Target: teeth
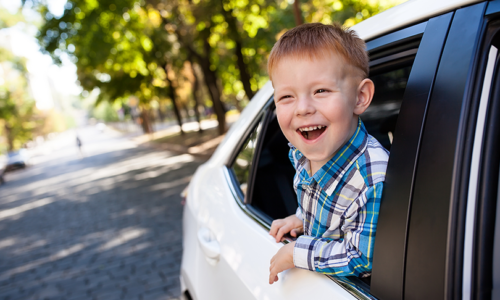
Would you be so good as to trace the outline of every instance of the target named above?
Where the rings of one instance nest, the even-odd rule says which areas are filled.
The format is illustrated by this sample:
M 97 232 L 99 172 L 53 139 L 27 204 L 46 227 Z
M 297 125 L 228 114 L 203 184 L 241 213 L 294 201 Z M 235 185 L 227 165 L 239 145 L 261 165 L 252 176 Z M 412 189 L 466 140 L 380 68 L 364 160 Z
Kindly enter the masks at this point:
M 315 126 L 307 127 L 299 128 L 299 132 L 300 131 L 302 132 L 307 131 L 305 132 L 319 129 L 321 129 L 323 128 L 327 126 L 323 126 L 319 125 L 321 126 Z

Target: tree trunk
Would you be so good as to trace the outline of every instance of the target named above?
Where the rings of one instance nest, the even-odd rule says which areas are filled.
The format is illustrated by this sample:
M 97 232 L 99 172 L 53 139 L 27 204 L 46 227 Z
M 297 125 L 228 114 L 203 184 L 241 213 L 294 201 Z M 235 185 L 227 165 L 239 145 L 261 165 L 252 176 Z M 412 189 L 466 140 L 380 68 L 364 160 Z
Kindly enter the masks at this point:
M 166 73 L 166 79 L 169 84 L 169 95 L 171 99 L 173 105 L 174 111 L 180 130 L 181 135 L 185 134 L 182 128 L 182 120 L 178 106 L 176 102 L 176 92 L 172 82 L 169 78 L 168 73 L 167 67 L 165 64 L 164 68 Z
M 301 25 L 303 24 L 302 13 L 300 8 L 300 4 L 299 0 L 295 0 L 294 3 L 293 7 L 294 9 L 294 14 L 296 25 L 297 26 Z
M 165 120 L 165 116 L 163 112 L 160 107 L 157 109 L 157 113 L 161 122 L 164 122 Z
M 221 98 L 221 93 L 219 88 L 217 84 L 217 77 L 215 71 L 210 70 L 210 62 L 209 57 L 211 48 L 209 42 L 208 44 L 208 39 L 204 39 L 204 45 L 205 55 L 201 56 L 188 45 L 187 47 L 191 54 L 196 57 L 202 69 L 203 73 L 204 80 L 213 103 L 213 107 L 217 117 L 218 121 L 218 126 L 219 134 L 223 135 L 226 131 L 225 110 L 222 103 Z
M 141 108 L 140 116 L 141 118 L 141 124 L 140 124 L 142 128 L 144 133 L 149 134 L 153 132 L 152 129 L 149 114 L 148 110 L 144 108 Z
M 4 126 L 7 139 L 8 145 L 8 151 L 10 152 L 14 150 L 14 138 L 12 134 L 12 129 L 8 124 L 7 120 L 5 120 Z
M 188 59 L 188 60 L 190 64 L 194 79 L 192 93 L 194 101 L 194 106 L 195 116 L 197 121 L 199 125 L 199 133 L 202 133 L 201 120 L 200 114 L 199 111 L 199 99 L 198 95 L 199 87 L 199 82 L 193 62 L 192 54 L 189 54 Z
M 186 116 L 186 117 L 188 120 L 189 122 L 190 120 L 191 115 L 190 114 L 188 105 L 186 104 L 187 105 L 182 105 L 183 110 L 184 109 Z
M 210 53 L 211 47 L 208 41 L 208 37 L 210 33 L 210 28 L 206 28 L 205 31 L 206 33 L 204 37 L 201 32 L 203 42 L 204 52 L 203 56 L 198 53 L 193 49 L 189 43 L 185 43 L 181 34 L 179 30 L 175 30 L 176 35 L 180 43 L 189 51 L 190 55 L 194 56 L 198 61 L 203 71 L 205 84 L 206 84 L 211 98 L 213 103 L 214 109 L 217 117 L 219 134 L 225 134 L 226 130 L 225 110 L 222 103 L 221 98 L 221 93 L 219 88 L 217 84 L 217 77 L 215 71 L 210 70 Z M 162 20 L 164 24 L 168 24 L 168 20 L 163 17 L 162 16 Z
M 237 26 L 237 22 L 236 18 L 232 14 L 232 9 L 227 11 L 223 8 L 224 4 L 224 0 L 221 0 L 223 14 L 228 24 L 229 32 L 230 30 L 230 36 L 236 44 L 235 49 L 235 53 L 237 57 L 237 65 L 239 70 L 240 78 L 244 88 L 246 94 L 249 100 L 253 99 L 254 93 L 251 88 L 251 84 L 250 82 L 251 76 L 249 75 L 247 65 L 244 59 L 242 51 L 242 40 Z

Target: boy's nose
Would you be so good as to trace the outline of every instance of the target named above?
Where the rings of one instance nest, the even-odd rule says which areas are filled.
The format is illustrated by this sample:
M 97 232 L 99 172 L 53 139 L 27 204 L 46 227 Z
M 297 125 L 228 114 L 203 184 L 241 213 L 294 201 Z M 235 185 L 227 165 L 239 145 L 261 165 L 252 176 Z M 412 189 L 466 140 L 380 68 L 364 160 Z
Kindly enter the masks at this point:
M 310 98 L 306 96 L 302 96 L 298 98 L 298 99 L 296 107 L 296 115 L 304 116 L 307 115 L 312 114 L 316 111 L 314 106 Z

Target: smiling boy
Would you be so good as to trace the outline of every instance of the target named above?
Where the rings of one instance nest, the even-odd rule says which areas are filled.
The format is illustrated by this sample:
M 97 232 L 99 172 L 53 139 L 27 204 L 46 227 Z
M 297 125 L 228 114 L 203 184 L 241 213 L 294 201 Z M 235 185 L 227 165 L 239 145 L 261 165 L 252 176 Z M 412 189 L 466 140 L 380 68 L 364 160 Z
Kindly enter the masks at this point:
M 283 133 L 290 143 L 289 157 L 295 167 L 294 188 L 297 194 L 299 206 L 295 215 L 272 222 L 270 233 L 279 243 L 287 232 L 297 240 L 283 246 L 271 260 L 269 283 L 277 282 L 279 272 L 295 267 L 337 276 L 356 276 L 365 277 L 370 275 L 377 220 L 388 157 L 388 152 L 376 139 L 369 135 L 359 117 L 370 105 L 374 92 L 374 84 L 368 77 L 368 58 L 363 41 L 352 31 L 337 25 L 325 25 L 317 23 L 302 25 L 286 32 L 274 46 L 269 57 L 268 70 L 274 89 L 274 96 L 278 121 Z

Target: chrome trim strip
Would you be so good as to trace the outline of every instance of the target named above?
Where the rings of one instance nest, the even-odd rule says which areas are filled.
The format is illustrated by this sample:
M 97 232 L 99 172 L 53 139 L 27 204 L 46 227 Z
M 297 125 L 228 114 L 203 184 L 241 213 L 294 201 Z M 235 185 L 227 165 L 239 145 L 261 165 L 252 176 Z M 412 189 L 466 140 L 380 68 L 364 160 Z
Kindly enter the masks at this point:
M 378 299 L 368 293 L 370 292 L 347 278 L 343 278 L 326 275 L 326 276 L 340 286 L 345 290 L 358 299 L 367 300 L 375 300 Z M 246 204 L 243 203 L 243 201 L 236 190 L 234 183 L 229 170 L 227 166 L 223 166 L 223 172 L 228 186 L 236 202 L 241 209 L 251 218 L 268 231 L 270 230 L 270 226 L 253 213 L 248 209 Z M 286 240 L 282 243 L 286 244 L 292 241 L 290 240 Z
M 358 285 L 347 278 L 330 276 L 331 275 L 325 275 L 329 278 L 348 292 L 352 295 L 358 299 L 367 300 L 377 300 L 377 299 L 362 287 L 358 286 Z
M 467 203 L 465 230 L 463 265 L 463 272 L 462 299 L 467 300 L 471 299 L 472 272 L 474 229 L 476 211 L 478 178 L 484 131 L 487 108 L 490 96 L 491 84 L 498 51 L 497 47 L 491 46 L 489 53 L 482 90 L 481 94 L 480 103 L 477 119 L 473 148 L 470 174 Z

